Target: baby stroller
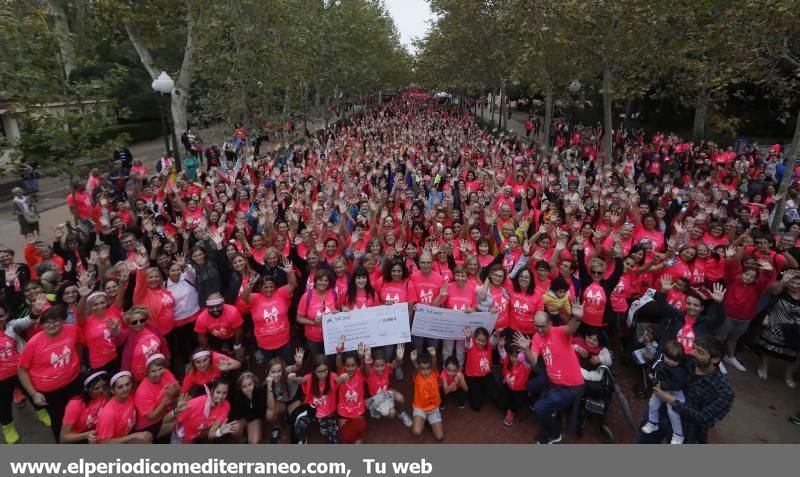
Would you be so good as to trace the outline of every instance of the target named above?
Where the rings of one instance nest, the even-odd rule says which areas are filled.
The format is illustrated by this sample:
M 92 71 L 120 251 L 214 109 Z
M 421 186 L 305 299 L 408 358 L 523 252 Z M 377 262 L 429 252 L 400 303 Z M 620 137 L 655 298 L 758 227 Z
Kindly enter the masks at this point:
M 649 392 L 655 384 L 650 378 L 652 360 L 645 360 L 641 353 L 644 348 L 636 350 L 632 353 L 633 361 L 639 368 L 642 380 L 634 385 L 634 393 L 638 399 L 647 399 L 649 396 Z
M 578 437 L 582 437 L 588 421 L 592 419 L 598 423 L 598 431 L 600 439 L 606 443 L 613 443 L 614 439 L 614 435 L 610 428 L 606 425 L 605 419 L 615 391 L 615 384 L 612 371 L 607 367 L 601 364 L 597 369 L 603 372 L 602 378 L 598 381 L 586 381 L 584 394 L 577 404 L 577 420 L 575 432 Z

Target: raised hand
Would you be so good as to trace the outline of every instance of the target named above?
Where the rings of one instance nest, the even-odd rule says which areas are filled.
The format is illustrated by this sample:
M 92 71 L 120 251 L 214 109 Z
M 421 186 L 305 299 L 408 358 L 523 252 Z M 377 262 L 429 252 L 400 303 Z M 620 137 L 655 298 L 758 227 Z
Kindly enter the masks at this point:
M 303 348 L 299 347 L 295 349 L 294 357 L 295 363 L 299 365 L 303 363 L 304 357 L 305 352 Z
M 401 343 L 396 345 L 396 359 L 400 361 L 402 361 L 404 357 L 405 349 L 405 343 Z
M 531 339 L 517 331 L 515 331 L 514 334 L 513 343 L 522 349 L 526 349 L 530 348 L 531 343 Z
M 571 312 L 573 316 L 578 318 L 582 318 L 584 314 L 584 308 L 580 298 L 576 297 L 575 299 L 570 301 L 571 307 Z
M 672 289 L 674 285 L 673 278 L 672 276 L 667 274 L 663 274 L 660 278 L 662 291 L 666 292 Z
M 410 354 L 410 357 L 411 361 L 416 361 L 418 357 L 418 351 L 415 349 L 413 349 Z
M 725 255 L 726 253 L 726 258 L 731 259 L 735 256 L 737 252 L 737 248 L 734 246 L 729 246 L 726 248 Z
M 760 259 L 756 261 L 760 270 L 770 271 L 774 270 L 774 268 L 768 260 Z
M 722 303 L 724 299 L 726 291 L 725 287 L 720 283 L 714 283 L 711 297 L 714 301 L 718 303 Z
M 433 357 L 437 356 L 436 355 L 436 348 L 432 346 L 429 346 L 427 349 L 428 353 Z
M 468 340 L 472 339 L 473 335 L 473 334 L 472 330 L 470 326 L 466 326 L 464 329 L 464 334 L 466 339 Z

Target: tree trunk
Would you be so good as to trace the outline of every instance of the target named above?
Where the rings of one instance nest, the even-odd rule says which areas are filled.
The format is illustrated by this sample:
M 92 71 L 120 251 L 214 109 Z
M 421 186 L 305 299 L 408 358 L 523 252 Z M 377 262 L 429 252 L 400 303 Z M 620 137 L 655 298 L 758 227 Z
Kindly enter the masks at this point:
M 505 99 L 506 101 L 505 94 L 505 81 L 501 79 L 500 94 L 500 103 L 498 129 L 503 131 L 504 127 L 503 124 L 505 123 L 507 126 L 506 112 Z
M 545 83 L 545 113 L 544 120 L 541 127 L 540 138 L 540 142 L 545 153 L 549 150 L 549 134 L 553 113 L 553 97 L 554 95 L 552 82 L 548 78 Z
M 709 99 L 707 95 L 703 94 L 698 100 L 695 106 L 695 110 L 693 126 L 693 133 L 692 135 L 693 139 L 696 143 L 703 139 L 705 135 L 705 123 L 707 110 Z
M 64 6 L 60 0 L 47 0 L 50 14 L 53 19 L 54 29 L 57 35 L 57 40 L 63 66 L 65 83 L 68 83 L 72 72 L 76 69 L 76 55 L 68 19 Z
M 630 115 L 632 114 L 633 104 L 633 100 L 629 98 L 626 102 L 625 111 L 625 115 L 622 122 L 622 129 L 623 131 L 629 127 L 630 121 Z
M 604 116 L 603 127 L 604 131 L 603 136 L 604 164 L 611 164 L 613 151 L 613 131 L 612 104 L 612 93 L 611 89 L 612 75 L 608 61 L 604 59 L 603 68 L 603 118 Z
M 491 95 L 490 113 L 491 119 L 490 124 L 494 124 L 494 117 L 496 106 L 496 99 L 495 90 L 496 89 L 492 88 Z
M 782 195 L 776 207 L 775 212 L 771 226 L 771 232 L 774 234 L 778 232 L 783 221 L 783 217 L 789 188 L 794 170 L 800 162 L 800 111 L 798 111 L 796 123 L 792 143 L 790 157 L 786 159 L 787 166 L 785 168 L 778 192 Z

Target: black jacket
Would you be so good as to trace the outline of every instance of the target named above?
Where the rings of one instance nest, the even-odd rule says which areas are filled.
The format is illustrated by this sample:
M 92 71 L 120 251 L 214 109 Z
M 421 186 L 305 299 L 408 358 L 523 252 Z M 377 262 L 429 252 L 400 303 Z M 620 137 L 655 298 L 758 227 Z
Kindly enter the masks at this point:
M 652 366 L 652 372 L 655 378 L 655 382 L 659 384 L 664 391 L 676 391 L 683 390 L 686 384 L 688 377 L 688 371 L 684 363 L 680 363 L 676 366 L 669 366 L 665 361 L 662 353 Z

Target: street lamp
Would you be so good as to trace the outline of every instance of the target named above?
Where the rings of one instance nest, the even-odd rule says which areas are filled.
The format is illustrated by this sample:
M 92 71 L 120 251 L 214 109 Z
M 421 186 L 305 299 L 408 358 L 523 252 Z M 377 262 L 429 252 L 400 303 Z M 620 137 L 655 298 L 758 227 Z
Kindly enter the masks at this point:
M 175 129 L 171 119 L 171 97 L 175 84 L 174 80 L 163 70 L 160 75 L 152 82 L 151 86 L 154 92 L 159 93 L 159 109 L 161 117 L 166 150 L 168 152 L 172 149 L 172 154 L 177 170 L 181 171 L 181 162 L 177 139 L 175 133 Z M 170 146 L 170 137 L 172 141 L 172 148 Z

